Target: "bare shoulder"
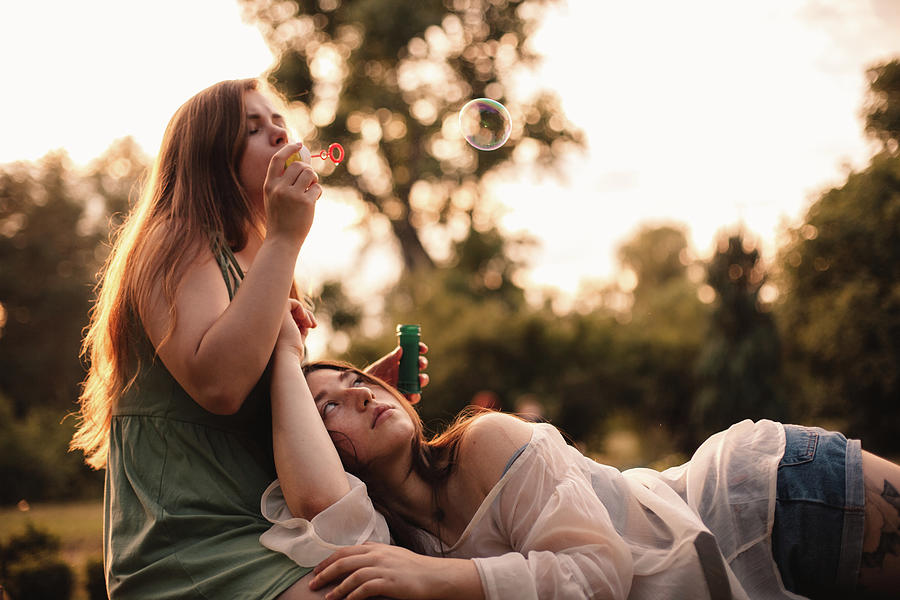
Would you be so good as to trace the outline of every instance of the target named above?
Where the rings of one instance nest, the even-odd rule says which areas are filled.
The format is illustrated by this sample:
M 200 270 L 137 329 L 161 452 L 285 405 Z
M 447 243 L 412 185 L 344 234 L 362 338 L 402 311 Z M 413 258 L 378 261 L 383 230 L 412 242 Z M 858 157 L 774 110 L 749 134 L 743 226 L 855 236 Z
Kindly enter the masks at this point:
M 186 249 L 192 256 L 174 290 L 174 301 L 179 317 L 176 322 L 176 337 L 180 334 L 180 330 L 185 327 L 198 330 L 188 332 L 188 337 L 195 338 L 199 331 L 204 331 L 209 325 L 228 305 L 228 296 L 221 270 L 211 251 L 205 247 L 196 247 Z M 149 308 L 149 314 L 142 315 L 145 327 L 153 344 L 157 347 L 168 331 L 170 316 L 170 305 L 165 296 L 161 279 L 157 279 L 152 286 Z
M 487 443 L 495 445 L 509 445 L 514 451 L 530 440 L 532 435 L 532 425 L 515 416 L 499 412 L 489 412 L 473 418 L 473 422 L 468 428 L 463 441 L 464 444 L 482 444 Z
M 492 412 L 474 418 L 460 442 L 459 457 L 460 463 L 478 482 L 481 488 L 488 491 L 500 478 L 509 460 L 516 451 L 532 439 L 533 425 L 511 415 L 496 412 Z

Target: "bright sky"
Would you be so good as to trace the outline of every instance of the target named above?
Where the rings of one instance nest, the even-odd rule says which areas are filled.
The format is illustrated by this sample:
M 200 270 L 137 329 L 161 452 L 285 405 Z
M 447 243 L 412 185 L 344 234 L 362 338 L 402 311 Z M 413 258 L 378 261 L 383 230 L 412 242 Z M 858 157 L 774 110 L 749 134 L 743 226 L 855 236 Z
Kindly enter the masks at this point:
M 616 247 L 646 221 L 676 221 L 687 224 L 696 254 L 708 256 L 717 230 L 740 222 L 763 241 L 769 259 L 781 223 L 797 221 L 817 189 L 842 181 L 847 166 L 862 167 L 874 148 L 864 139 L 859 115 L 866 86 L 865 67 L 900 55 L 900 3 L 895 0 L 758 0 L 754 2 L 723 2 L 719 0 L 570 0 L 565 9 L 553 11 L 536 39 L 547 60 L 535 79 L 560 95 L 569 119 L 585 130 L 590 148 L 564 170 L 565 184 L 523 173 L 493 190 L 508 209 L 500 224 L 509 231 L 529 231 L 542 241 L 529 282 L 574 291 L 582 280 L 612 277 Z M 4 128 L 0 141 L 0 163 L 36 159 L 53 149 L 65 148 L 78 165 L 100 155 L 116 139 L 131 134 L 152 156 L 173 111 L 195 92 L 218 80 L 259 75 L 273 60 L 255 27 L 242 23 L 236 3 L 225 0 L 159 0 L 152 2 L 45 0 L 41 2 L 4 2 L 0 10 L 0 71 Z M 325 201 L 307 245 L 306 266 L 316 274 L 351 265 L 345 249 L 354 247 L 353 208 L 343 203 Z

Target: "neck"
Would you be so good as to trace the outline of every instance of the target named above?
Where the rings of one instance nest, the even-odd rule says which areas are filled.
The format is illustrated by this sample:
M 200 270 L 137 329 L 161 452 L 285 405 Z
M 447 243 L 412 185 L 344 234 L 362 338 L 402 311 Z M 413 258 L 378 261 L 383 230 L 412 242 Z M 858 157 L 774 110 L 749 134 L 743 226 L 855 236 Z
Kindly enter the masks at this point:
M 248 236 L 246 246 L 242 251 L 250 260 L 252 262 L 262 245 L 263 241 L 258 236 L 251 232 Z
M 376 486 L 371 486 L 376 494 L 381 497 L 385 508 L 409 523 L 438 536 L 438 525 L 441 519 L 442 509 L 435 504 L 434 486 L 425 480 L 411 468 L 411 458 L 407 461 L 399 461 L 387 469 L 373 469 L 375 475 L 371 479 L 380 483 Z
M 255 258 L 259 251 L 263 241 L 257 236 L 252 233 L 250 233 L 247 238 L 246 244 L 241 250 L 235 253 L 238 258 L 242 268 L 245 272 L 248 271 L 255 259 Z

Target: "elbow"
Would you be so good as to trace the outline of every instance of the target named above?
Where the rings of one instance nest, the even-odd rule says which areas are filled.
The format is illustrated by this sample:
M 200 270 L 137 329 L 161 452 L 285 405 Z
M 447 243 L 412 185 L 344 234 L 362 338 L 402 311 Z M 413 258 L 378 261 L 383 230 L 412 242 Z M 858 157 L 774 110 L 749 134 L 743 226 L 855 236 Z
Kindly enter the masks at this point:
M 242 406 L 246 398 L 247 394 L 233 389 L 229 389 L 219 385 L 209 385 L 192 394 L 193 399 L 202 407 L 209 412 L 218 415 L 232 415 L 238 412 Z
M 329 495 L 319 494 L 310 494 L 293 494 L 294 498 L 288 500 L 286 495 L 286 501 L 291 514 L 295 517 L 311 520 L 331 506 L 340 499 Z
M 184 370 L 187 374 L 183 387 L 200 406 L 209 412 L 218 415 L 232 415 L 238 412 L 265 370 L 265 363 L 258 370 L 251 364 L 244 366 L 223 362 L 213 363 L 210 357 L 202 358 L 196 354 L 191 362 L 186 364 Z

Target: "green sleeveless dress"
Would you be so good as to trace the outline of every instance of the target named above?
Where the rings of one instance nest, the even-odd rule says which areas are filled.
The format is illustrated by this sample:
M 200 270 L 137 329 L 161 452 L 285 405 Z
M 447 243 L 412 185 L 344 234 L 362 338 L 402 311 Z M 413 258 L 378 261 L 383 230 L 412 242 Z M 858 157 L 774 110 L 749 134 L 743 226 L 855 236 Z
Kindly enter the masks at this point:
M 145 342 L 138 351 L 143 365 L 135 381 L 113 408 L 104 500 L 104 551 L 110 599 L 273 599 L 312 569 L 300 567 L 283 554 L 268 550 L 259 543 L 259 537 L 270 525 L 260 514 L 260 498 L 267 485 L 276 478 L 272 450 L 268 368 L 237 414 L 224 416 L 207 412 L 185 392 L 155 355 L 145 335 Z M 231 251 L 224 245 L 216 252 L 231 298 L 243 275 Z

